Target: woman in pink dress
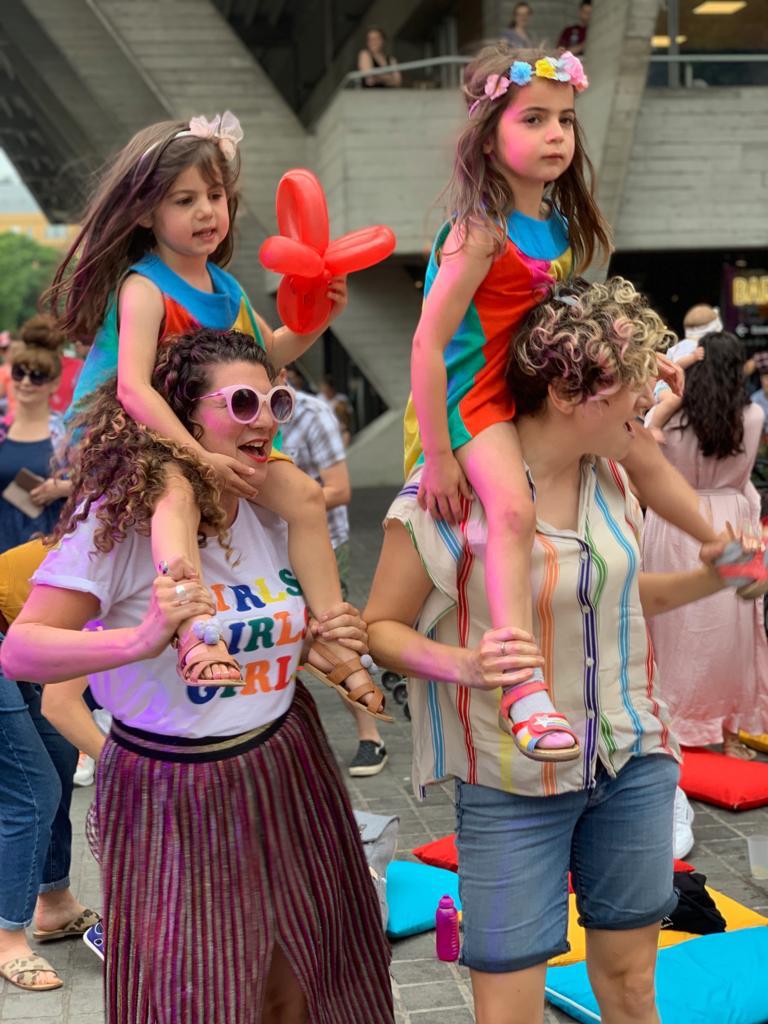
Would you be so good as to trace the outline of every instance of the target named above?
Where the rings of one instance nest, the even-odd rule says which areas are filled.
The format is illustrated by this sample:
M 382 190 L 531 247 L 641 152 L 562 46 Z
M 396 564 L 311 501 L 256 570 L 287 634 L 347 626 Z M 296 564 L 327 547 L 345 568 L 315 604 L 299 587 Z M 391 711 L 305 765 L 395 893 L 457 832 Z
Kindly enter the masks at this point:
M 674 730 L 682 744 L 690 746 L 724 743 L 724 753 L 746 760 L 755 754 L 737 740 L 739 728 L 755 734 L 768 731 L 768 646 L 764 629 L 762 601 L 734 601 L 731 594 L 724 591 L 695 603 L 655 617 L 649 622 L 664 696 L 672 715 Z M 688 368 L 682 409 L 664 427 L 666 456 L 700 494 L 700 510 L 719 533 L 730 523 L 734 528 L 749 522 L 758 536 L 760 528 L 760 500 L 750 478 L 763 428 L 763 410 L 748 401 L 743 379 L 744 352 L 740 342 L 731 333 L 712 333 L 701 339 L 706 358 Z M 683 570 L 698 565 L 698 544 L 649 510 L 645 524 L 642 548 L 644 570 L 651 572 Z

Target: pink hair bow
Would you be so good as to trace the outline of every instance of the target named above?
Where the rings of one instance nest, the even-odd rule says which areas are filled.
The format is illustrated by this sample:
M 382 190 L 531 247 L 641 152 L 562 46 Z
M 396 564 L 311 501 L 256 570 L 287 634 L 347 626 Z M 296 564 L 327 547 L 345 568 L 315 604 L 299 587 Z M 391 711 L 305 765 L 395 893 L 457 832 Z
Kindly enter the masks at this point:
M 203 115 L 190 118 L 188 134 L 203 139 L 211 139 L 216 141 L 225 159 L 231 161 L 235 157 L 238 145 L 244 138 L 244 134 L 238 119 L 231 111 L 227 110 L 222 114 L 217 114 L 210 121 Z

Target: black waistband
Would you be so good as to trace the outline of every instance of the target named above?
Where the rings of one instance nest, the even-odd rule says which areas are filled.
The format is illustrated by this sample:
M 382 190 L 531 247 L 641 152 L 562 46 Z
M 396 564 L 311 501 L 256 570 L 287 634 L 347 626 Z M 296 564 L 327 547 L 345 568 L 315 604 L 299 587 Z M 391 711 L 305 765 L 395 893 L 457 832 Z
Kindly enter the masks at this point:
M 268 741 L 279 730 L 290 711 L 286 711 L 283 715 L 268 724 L 246 732 L 229 736 L 194 738 L 157 734 L 129 726 L 113 718 L 110 737 L 116 744 L 136 754 L 156 760 L 180 763 L 200 763 L 224 760 L 239 756 Z

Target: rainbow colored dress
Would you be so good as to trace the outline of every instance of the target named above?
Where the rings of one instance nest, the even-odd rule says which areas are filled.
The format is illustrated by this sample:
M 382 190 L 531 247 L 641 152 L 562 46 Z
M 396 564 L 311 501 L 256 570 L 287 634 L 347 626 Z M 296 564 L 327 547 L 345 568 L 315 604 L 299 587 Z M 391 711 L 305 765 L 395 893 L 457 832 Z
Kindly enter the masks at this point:
M 217 330 L 237 330 L 252 336 L 261 347 L 265 347 L 253 309 L 243 289 L 233 276 L 210 261 L 207 266 L 214 289 L 212 293 L 204 292 L 189 284 L 154 254 L 148 253 L 129 268 L 126 274 L 137 273 L 152 281 L 162 293 L 165 311 L 158 344 L 162 344 L 172 337 L 202 328 Z M 110 298 L 105 319 L 97 333 L 77 383 L 69 413 L 76 409 L 77 404 L 117 372 L 119 331 L 117 289 Z
M 505 372 L 511 340 L 520 324 L 550 286 L 569 277 L 573 267 L 565 219 L 554 209 L 547 220 L 538 220 L 513 210 L 507 220 L 507 239 L 502 254 L 494 260 L 486 277 L 476 292 L 458 329 L 444 351 L 447 374 L 448 424 L 452 450 L 456 450 L 491 425 L 511 420 L 515 411 L 515 402 L 505 383 Z M 404 426 L 406 477 L 423 459 L 423 451 L 412 396 L 406 408 Z M 438 270 L 440 253 L 451 227 L 448 221 L 438 232 L 427 268 L 424 292 L 428 294 Z

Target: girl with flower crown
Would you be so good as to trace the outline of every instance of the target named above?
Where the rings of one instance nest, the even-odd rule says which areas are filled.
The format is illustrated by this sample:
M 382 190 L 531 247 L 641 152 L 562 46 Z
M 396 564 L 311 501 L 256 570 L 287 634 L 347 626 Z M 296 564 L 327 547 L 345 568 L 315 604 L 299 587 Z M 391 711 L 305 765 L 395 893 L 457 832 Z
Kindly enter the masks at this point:
M 48 298 L 68 336 L 95 339 L 73 397 L 73 408 L 116 372 L 119 401 L 136 421 L 196 455 L 224 487 L 267 508 L 288 523 L 291 562 L 313 614 L 321 621 L 342 599 L 337 569 L 327 530 L 324 502 L 319 486 L 276 451 L 263 484 L 256 490 L 249 481 L 261 463 L 268 461 L 267 449 L 255 428 L 233 457 L 205 450 L 151 385 L 157 347 L 200 327 L 249 333 L 277 368 L 298 358 L 342 311 L 348 302 L 345 278 L 331 279 L 328 294 L 334 305 L 326 324 L 312 334 L 299 335 L 284 326 L 273 332 L 251 306 L 240 284 L 223 269 L 233 252 L 232 228 L 237 209 L 238 145 L 243 136 L 238 119 L 228 111 L 221 116 L 155 124 L 137 133 L 105 172 L 83 220 L 81 230 L 57 272 Z M 178 579 L 179 601 L 185 600 L 183 578 L 200 578 L 198 539 L 200 511 L 181 467 L 170 468 L 152 519 L 152 552 L 159 571 Z M 183 621 L 176 637 L 179 673 L 185 683 L 256 687 L 255 680 L 241 679 L 241 668 L 228 648 L 217 617 L 193 616 Z M 308 656 L 310 664 L 328 685 L 375 717 L 392 721 L 383 711 L 384 700 L 358 657 L 344 647 L 344 627 L 324 631 Z M 245 427 L 256 422 L 265 401 L 278 423 L 290 417 L 294 394 L 283 385 L 263 394 L 233 386 L 206 397 Z M 258 591 L 258 584 L 241 597 L 257 613 L 276 596 Z
M 437 234 L 426 274 L 422 314 L 413 340 L 412 391 L 405 417 L 406 473 L 417 472 L 410 484 L 423 508 L 464 530 L 466 502 L 473 488 L 485 507 L 488 525 L 484 554 L 486 593 L 494 629 L 509 631 L 498 635 L 502 660 L 520 631 L 531 634 L 530 558 L 535 526 L 531 489 L 514 424 L 516 405 L 505 384 L 509 339 L 549 288 L 587 267 L 598 250 L 610 251 L 609 230 L 593 197 L 591 164 L 586 154 L 574 108 L 575 96 L 589 85 L 580 60 L 567 51 L 558 59 L 539 51 L 514 51 L 502 44 L 484 48 L 466 69 L 464 89 L 469 119 L 459 139 L 452 179 L 448 188 L 450 217 Z M 510 676 L 501 698 L 499 724 L 523 754 L 541 762 L 578 759 L 580 723 L 571 723 L 553 708 L 554 684 L 546 666 Z M 626 424 L 636 441 L 624 463 L 643 502 L 703 543 L 716 538 L 699 513 L 695 494 L 637 425 Z M 460 563 L 465 588 L 472 565 Z M 505 669 L 513 672 L 513 657 Z

